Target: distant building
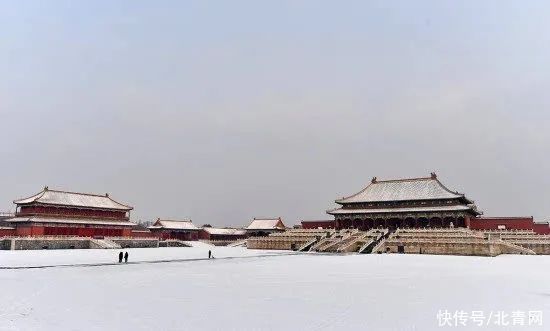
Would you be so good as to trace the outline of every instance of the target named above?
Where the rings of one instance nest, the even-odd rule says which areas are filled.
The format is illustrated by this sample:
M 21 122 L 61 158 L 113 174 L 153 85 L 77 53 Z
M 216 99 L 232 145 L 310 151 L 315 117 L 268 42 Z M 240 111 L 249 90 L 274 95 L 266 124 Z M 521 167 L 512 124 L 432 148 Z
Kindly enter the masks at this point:
M 159 218 L 153 225 L 148 228 L 153 235 L 161 239 L 175 239 L 187 241 L 193 241 L 199 239 L 199 233 L 200 229 L 193 224 L 191 220 L 162 220 Z
M 342 207 L 327 211 L 327 213 L 335 216 L 335 228 L 357 228 L 365 230 L 372 228 L 423 227 L 466 227 L 468 219 L 480 215 L 474 202 L 461 193 L 452 191 L 443 185 L 437 178 L 436 174 L 432 173 L 430 177 L 379 181 L 375 176 L 365 189 L 351 196 L 336 200 Z
M 130 212 L 133 208 L 111 199 L 108 194 L 100 195 L 53 190 L 45 187 L 43 191 L 28 198 L 15 200 L 16 210 L 14 217 L 6 220 L 14 230 L 14 235 L 21 236 L 84 236 L 88 237 L 99 236 L 130 236 L 134 223 L 129 222 Z
M 247 231 L 243 229 L 227 228 L 221 228 L 205 227 L 200 230 L 199 235 L 199 239 L 204 240 L 214 241 L 218 240 L 219 241 L 234 241 L 248 238 Z
M 14 217 L 14 213 L 4 212 L 0 212 L 0 237 L 9 236 L 15 236 L 15 227 L 12 227 L 10 223 L 6 221 Z
M 246 229 L 246 232 L 251 236 L 266 236 L 272 233 L 278 232 L 282 232 L 286 230 L 286 227 L 283 222 L 281 218 L 254 218 L 253 220 Z

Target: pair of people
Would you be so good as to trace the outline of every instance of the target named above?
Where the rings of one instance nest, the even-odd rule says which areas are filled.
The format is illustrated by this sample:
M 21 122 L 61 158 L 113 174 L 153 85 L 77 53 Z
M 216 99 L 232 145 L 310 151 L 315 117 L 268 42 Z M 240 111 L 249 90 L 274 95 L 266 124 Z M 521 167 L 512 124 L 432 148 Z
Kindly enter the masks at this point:
M 122 250 L 119 254 L 119 263 L 123 263 L 122 262 L 123 257 L 126 264 L 128 261 L 128 256 L 129 256 L 128 252 L 126 252 L 123 254 Z

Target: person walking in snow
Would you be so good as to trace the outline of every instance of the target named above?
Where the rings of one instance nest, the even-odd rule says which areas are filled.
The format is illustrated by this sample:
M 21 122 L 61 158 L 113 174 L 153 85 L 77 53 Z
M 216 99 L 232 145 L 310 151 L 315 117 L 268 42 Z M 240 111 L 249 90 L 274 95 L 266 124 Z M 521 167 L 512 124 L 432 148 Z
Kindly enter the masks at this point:
M 120 252 L 118 258 L 119 256 L 119 263 L 121 263 L 123 258 L 123 254 L 124 253 Z
M 208 253 L 208 259 L 211 259 L 212 255 L 211 250 L 209 250 Z
M 125 252 L 124 257 L 125 263 L 129 262 L 128 261 L 128 256 L 129 256 L 128 252 Z

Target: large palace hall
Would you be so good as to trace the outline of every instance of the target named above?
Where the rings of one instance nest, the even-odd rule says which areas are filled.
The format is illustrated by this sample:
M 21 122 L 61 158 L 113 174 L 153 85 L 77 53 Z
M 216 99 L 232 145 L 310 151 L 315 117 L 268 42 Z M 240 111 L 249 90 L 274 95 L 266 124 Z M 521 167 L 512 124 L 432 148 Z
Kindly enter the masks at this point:
M 463 227 L 467 226 L 469 219 L 481 215 L 474 202 L 462 194 L 449 189 L 439 181 L 435 173 L 429 177 L 380 181 L 375 177 L 365 189 L 353 195 L 335 201 L 342 206 L 327 212 L 335 217 L 336 228 L 345 228 L 350 227 L 362 229 L 367 229 L 379 227 L 389 228 L 408 227 Z

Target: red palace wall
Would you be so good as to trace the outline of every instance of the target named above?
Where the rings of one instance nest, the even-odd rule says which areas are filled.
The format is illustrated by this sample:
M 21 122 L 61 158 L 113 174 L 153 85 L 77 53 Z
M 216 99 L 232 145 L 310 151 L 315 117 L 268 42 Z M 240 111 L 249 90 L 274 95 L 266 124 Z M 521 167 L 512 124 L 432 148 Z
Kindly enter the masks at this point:
M 473 230 L 498 230 L 501 225 L 505 226 L 505 230 L 509 230 L 513 229 L 518 230 L 534 230 L 534 223 L 532 217 L 481 217 L 477 218 L 470 218 L 468 227 Z
M 334 229 L 335 227 L 335 221 L 331 220 L 322 220 L 320 221 L 301 221 L 302 227 L 304 229 L 316 229 L 320 228 L 325 229 Z
M 550 234 L 550 225 L 547 223 L 535 223 L 533 227 L 533 230 L 538 234 Z
M 15 236 L 16 234 L 15 229 L 1 228 L 0 229 L 0 237 L 7 236 Z
M 33 226 L 17 226 L 16 229 L 16 235 L 19 236 L 24 236 L 43 235 L 45 230 L 41 227 Z
M 156 236 L 152 233 L 149 231 L 132 231 L 131 234 L 132 237 L 137 238 L 155 238 Z
M 122 229 L 122 236 L 125 237 L 130 237 L 132 234 L 132 229 L 129 227 L 127 227 Z

